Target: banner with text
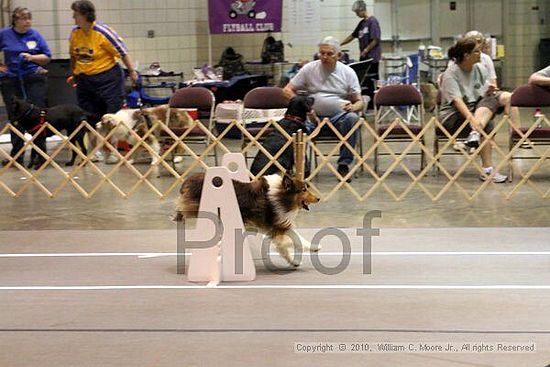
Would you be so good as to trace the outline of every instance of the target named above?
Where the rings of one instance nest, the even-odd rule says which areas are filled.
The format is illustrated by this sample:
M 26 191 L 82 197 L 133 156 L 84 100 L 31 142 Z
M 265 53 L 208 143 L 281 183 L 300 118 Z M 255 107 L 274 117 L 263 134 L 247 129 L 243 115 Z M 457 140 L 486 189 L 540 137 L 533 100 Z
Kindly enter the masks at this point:
M 211 34 L 244 33 L 269 32 L 280 32 L 282 19 L 282 0 L 209 0 L 209 5 L 208 9 L 209 15 L 209 26 Z

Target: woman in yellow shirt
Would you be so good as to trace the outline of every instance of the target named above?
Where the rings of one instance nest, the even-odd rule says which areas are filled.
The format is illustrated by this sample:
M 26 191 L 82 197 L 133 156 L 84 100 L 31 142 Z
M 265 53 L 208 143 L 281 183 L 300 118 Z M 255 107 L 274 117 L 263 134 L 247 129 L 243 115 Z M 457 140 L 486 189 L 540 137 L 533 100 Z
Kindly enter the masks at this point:
M 96 123 L 105 113 L 116 113 L 122 108 L 124 100 L 124 74 L 118 62 L 119 58 L 123 62 L 133 83 L 137 82 L 138 76 L 128 52 L 127 48 L 123 41 L 113 29 L 102 23 L 96 21 L 95 7 L 90 0 L 79 0 L 73 2 L 71 6 L 76 27 L 72 31 L 69 43 L 73 80 L 76 84 L 77 99 L 80 107 L 96 115 Z

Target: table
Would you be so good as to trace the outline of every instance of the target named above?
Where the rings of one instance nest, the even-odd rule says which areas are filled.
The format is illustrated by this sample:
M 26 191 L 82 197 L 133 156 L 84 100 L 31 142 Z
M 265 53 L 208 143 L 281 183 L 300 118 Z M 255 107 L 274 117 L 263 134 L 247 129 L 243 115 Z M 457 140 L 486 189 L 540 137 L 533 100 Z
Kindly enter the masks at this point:
M 191 86 L 195 87 L 200 86 L 204 87 L 210 90 L 214 93 L 216 99 L 216 103 L 220 103 L 227 100 L 242 100 L 247 92 L 257 87 L 267 86 L 268 82 L 268 75 L 241 75 L 232 77 L 230 80 L 216 81 L 211 80 L 207 81 L 187 82 L 182 86 Z

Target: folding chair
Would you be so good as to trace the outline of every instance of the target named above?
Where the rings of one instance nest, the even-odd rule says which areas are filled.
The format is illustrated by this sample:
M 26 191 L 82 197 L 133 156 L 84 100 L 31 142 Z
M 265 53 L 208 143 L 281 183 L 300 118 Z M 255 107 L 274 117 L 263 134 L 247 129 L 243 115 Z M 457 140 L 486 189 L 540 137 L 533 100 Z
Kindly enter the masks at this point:
M 269 119 L 279 120 L 284 116 L 284 112 L 279 114 L 276 116 L 266 116 L 270 110 L 279 109 L 284 109 L 286 113 L 289 101 L 288 97 L 284 94 L 283 89 L 279 87 L 257 87 L 246 93 L 243 102 L 244 107 L 242 123 L 247 132 L 250 133 L 256 142 L 260 143 L 263 139 L 271 130 L 271 128 L 267 128 L 260 137 L 258 135 L 265 125 L 263 122 L 249 126 L 247 126 L 247 117 L 251 115 L 251 110 L 259 110 L 263 113 L 264 117 L 259 120 L 266 120 L 266 124 Z M 252 141 L 244 134 L 242 134 L 242 140 L 241 149 L 245 157 L 248 158 L 245 150 L 243 149 Z M 257 116 L 257 111 L 253 114 Z
M 371 67 L 373 59 L 369 57 L 369 59 L 361 61 L 348 64 L 348 66 L 352 68 L 356 74 L 358 78 L 362 91 L 361 95 L 369 94 L 369 83 L 377 74 L 370 74 L 369 71 Z
M 515 145 L 523 139 L 524 142 L 535 143 L 538 145 L 550 145 L 550 127 L 547 120 L 543 117 L 534 122 L 539 126 L 519 127 L 518 129 L 510 128 L 509 141 L 509 152 L 515 151 Z M 511 106 L 523 108 L 527 107 L 530 108 L 550 107 L 550 90 L 539 86 L 529 84 L 518 87 L 513 91 L 511 98 Z M 513 159 L 540 159 L 542 156 L 534 155 L 518 155 L 512 154 L 509 158 L 509 180 L 512 181 L 513 169 Z
M 187 87 L 176 90 L 169 100 L 169 108 L 197 109 L 199 116 L 198 122 L 208 129 L 208 131 L 213 132 L 214 124 L 214 116 L 215 98 L 213 93 L 205 87 Z M 187 144 L 200 144 L 205 146 L 205 148 L 209 146 L 211 142 L 210 136 L 199 126 L 195 126 L 187 133 L 188 128 L 182 127 L 168 127 L 175 135 L 180 136 L 187 134 L 181 141 Z M 173 142 L 173 140 L 165 130 L 161 131 L 161 139 L 165 142 Z M 213 154 L 216 166 L 218 163 L 217 152 L 214 146 Z M 174 148 L 172 152 L 173 156 L 179 155 Z M 208 119 L 208 123 L 204 124 L 201 120 Z
M 374 97 L 375 117 L 374 121 L 376 134 L 380 135 L 387 134 L 384 139 L 384 143 L 395 142 L 413 141 L 413 137 L 408 134 L 402 124 L 405 124 L 412 134 L 417 135 L 420 133 L 424 125 L 424 116 L 422 95 L 414 86 L 404 84 L 400 85 L 392 85 L 384 86 L 378 90 Z M 381 153 L 376 146 L 374 153 L 374 170 L 378 173 L 378 166 L 379 156 L 392 155 L 389 153 Z M 424 168 L 425 162 L 424 151 L 420 149 L 420 152 L 412 152 L 407 154 L 412 155 L 420 155 L 420 170 Z M 396 118 L 400 120 L 399 124 L 392 125 Z M 420 139 L 421 144 L 424 145 L 424 135 Z M 400 109 L 405 108 L 404 112 Z

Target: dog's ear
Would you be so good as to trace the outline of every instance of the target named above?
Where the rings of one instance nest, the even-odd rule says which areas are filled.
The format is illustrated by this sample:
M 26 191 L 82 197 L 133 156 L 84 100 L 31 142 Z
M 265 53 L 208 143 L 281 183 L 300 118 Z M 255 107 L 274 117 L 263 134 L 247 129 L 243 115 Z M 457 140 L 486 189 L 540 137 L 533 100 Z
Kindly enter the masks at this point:
M 12 102 L 12 106 L 18 106 L 24 101 L 21 99 L 17 96 L 13 96 Z
M 102 125 L 108 127 L 108 128 L 112 128 L 116 126 L 116 121 L 113 115 L 114 114 L 105 114 L 101 119 L 101 121 Z
M 15 115 L 19 115 L 21 112 L 22 108 L 22 104 L 23 100 L 22 100 L 16 96 L 14 96 L 11 103 L 12 110 L 14 114 Z
M 282 182 L 282 186 L 285 191 L 289 191 L 290 190 L 294 187 L 294 183 L 292 177 L 287 173 L 286 172 L 283 176 Z

